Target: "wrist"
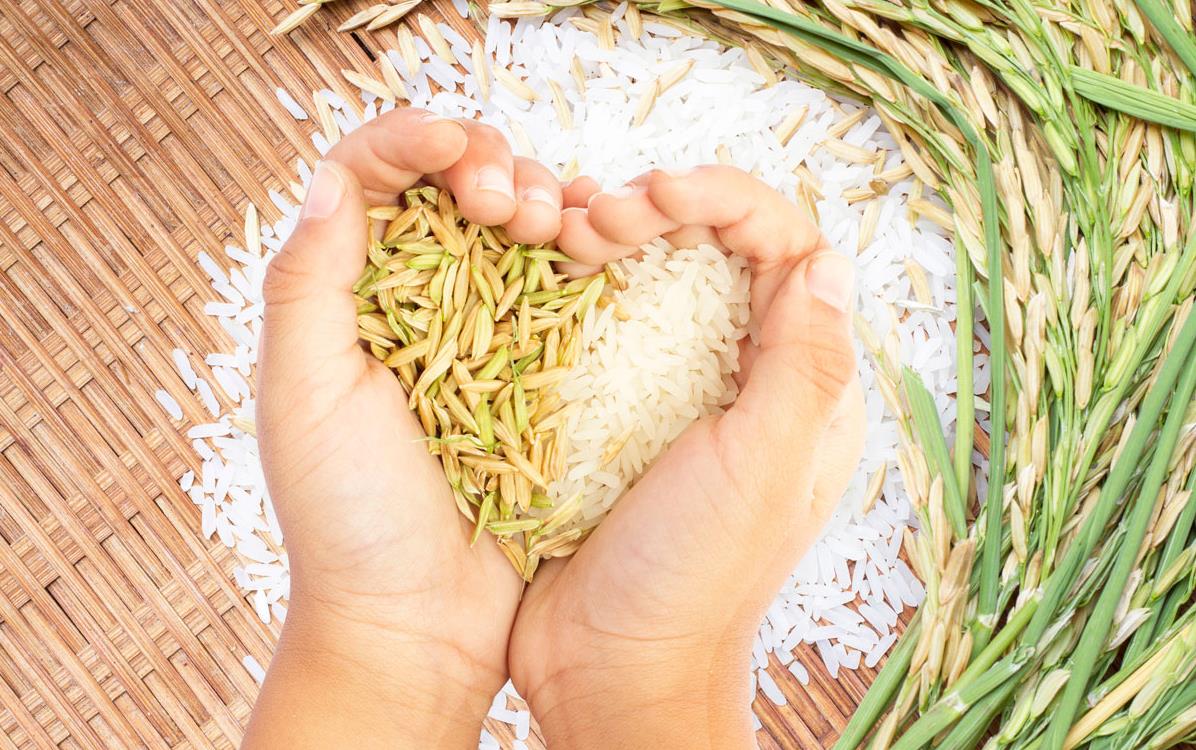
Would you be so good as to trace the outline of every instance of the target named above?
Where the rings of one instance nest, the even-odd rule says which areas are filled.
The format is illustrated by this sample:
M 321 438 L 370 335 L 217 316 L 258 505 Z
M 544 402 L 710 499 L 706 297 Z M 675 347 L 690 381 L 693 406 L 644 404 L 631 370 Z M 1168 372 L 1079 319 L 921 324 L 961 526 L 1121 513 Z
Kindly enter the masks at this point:
M 581 749 L 618 747 L 622 749 L 672 747 L 735 749 L 755 747 L 751 718 L 747 659 L 740 655 L 723 657 L 706 648 L 675 649 L 629 643 L 592 650 L 586 663 L 550 673 L 530 691 L 528 702 L 549 745 Z
M 374 714 L 361 717 L 362 726 L 377 726 L 380 721 L 396 727 L 392 736 L 398 747 L 470 747 L 476 745 L 482 722 L 493 696 L 505 680 L 506 676 L 473 661 L 458 649 L 434 637 L 363 616 L 360 612 L 297 595 L 291 602 L 275 661 L 283 669 L 292 670 L 292 676 L 320 689 L 323 711 L 342 712 L 346 720 L 357 710 Z

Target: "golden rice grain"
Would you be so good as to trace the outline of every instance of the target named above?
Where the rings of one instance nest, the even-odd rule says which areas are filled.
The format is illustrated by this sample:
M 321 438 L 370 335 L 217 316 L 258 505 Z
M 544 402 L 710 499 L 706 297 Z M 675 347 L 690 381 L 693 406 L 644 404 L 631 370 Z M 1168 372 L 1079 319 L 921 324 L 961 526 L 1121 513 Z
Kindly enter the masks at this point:
M 341 71 L 344 78 L 352 85 L 385 101 L 395 101 L 395 95 L 391 87 L 383 82 L 362 74 L 355 71 L 345 69 Z
M 399 21 L 421 2 L 421 0 L 407 0 L 404 2 L 390 6 L 369 22 L 366 28 L 369 31 L 377 30 L 391 25 Z
M 364 26 L 390 7 L 388 3 L 380 3 L 368 7 L 356 13 L 339 26 L 337 27 L 337 31 L 342 32 L 350 31 Z
M 398 50 L 408 70 L 409 75 L 414 75 L 421 69 L 421 61 L 414 43 L 414 36 L 410 28 L 406 25 L 400 25 L 396 34 Z
M 534 102 L 539 98 L 537 92 L 507 69 L 500 67 L 495 67 L 492 72 L 494 77 L 498 82 L 501 85 L 516 96 L 529 102 Z
M 426 14 L 420 14 L 417 18 L 417 23 L 424 39 L 435 54 L 450 65 L 457 65 L 457 60 L 436 24 Z
M 303 5 L 288 15 L 277 25 L 270 31 L 271 35 L 283 35 L 292 31 L 306 21 L 322 7 L 318 4 L 311 4 L 309 5 Z

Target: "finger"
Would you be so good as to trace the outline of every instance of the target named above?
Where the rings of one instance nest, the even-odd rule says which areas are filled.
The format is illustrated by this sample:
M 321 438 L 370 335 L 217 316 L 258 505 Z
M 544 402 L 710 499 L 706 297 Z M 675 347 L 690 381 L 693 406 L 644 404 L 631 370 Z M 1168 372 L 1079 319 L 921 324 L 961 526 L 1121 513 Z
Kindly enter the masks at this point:
M 738 168 L 720 165 L 709 165 L 684 173 L 653 172 L 650 176 L 646 191 L 653 205 L 664 215 L 681 225 L 704 225 L 713 227 L 727 250 L 757 263 L 767 264 L 800 260 L 821 246 L 822 237 L 817 227 L 805 212 L 764 183 Z
M 570 213 L 571 209 L 566 208 L 565 224 L 571 225 L 562 230 L 562 235 L 567 235 L 560 244 L 563 251 L 571 255 L 564 247 L 571 246 L 588 259 L 589 263 L 558 264 L 558 270 L 574 278 L 597 273 L 603 263 L 634 256 L 642 242 L 633 246 L 610 241 L 597 233 L 593 226 L 577 225 L 572 223 L 581 221 L 580 214 Z M 711 226 L 689 225 L 660 235 L 671 245 L 678 248 L 692 248 L 707 244 L 726 252 L 717 233 Z M 577 211 L 586 211 L 586 216 L 590 216 L 589 211 L 578 207 Z
M 601 187 L 597 181 L 587 176 L 579 176 L 563 187 L 563 205 L 567 208 L 584 208 L 592 196 L 600 191 Z
M 694 248 L 704 245 L 710 245 L 727 253 L 717 233 L 712 227 L 701 225 L 688 225 L 669 233 L 662 235 L 669 244 L 677 248 Z
M 397 194 L 410 187 L 425 174 L 447 169 L 461 158 L 466 149 L 466 132 L 461 124 L 419 109 L 405 108 L 386 113 L 365 124 L 346 137 L 329 151 L 327 160 L 339 163 L 355 175 L 365 192 L 365 197 L 373 206 L 392 202 Z
M 612 242 L 626 246 L 639 246 L 659 236 L 678 230 L 682 224 L 663 213 L 654 205 L 648 194 L 648 186 L 632 184 L 592 195 L 587 207 L 589 223 L 599 235 Z
M 709 165 L 683 173 L 653 172 L 648 187 L 648 193 L 654 205 L 663 213 L 685 225 L 707 225 L 713 229 L 719 240 L 717 245 L 732 253 L 748 259 L 753 265 L 751 306 L 754 320 L 759 321 L 766 316 L 778 289 L 796 263 L 817 250 L 827 249 L 826 240 L 812 220 L 804 211 L 764 183 L 738 168 L 721 165 Z
M 571 279 L 580 278 L 593 275 L 603 270 L 602 266 L 582 264 L 583 263 L 563 262 L 558 262 L 553 264 L 557 272 L 563 274 Z
M 597 232 L 588 219 L 588 213 L 585 208 L 565 208 L 561 215 L 562 226 L 557 242 L 559 248 L 582 266 L 598 266 L 627 256 L 639 250 L 637 245 L 626 245 L 611 241 Z
M 517 156 L 514 160 L 514 183 L 518 200 L 515 214 L 505 225 L 509 237 L 516 242 L 530 244 L 543 244 L 559 235 L 561 224 L 562 191 L 559 182 L 547 168 L 535 160 Z
M 593 195 L 588 203 L 588 222 L 602 243 L 587 232 L 579 233 L 578 246 L 591 263 L 608 262 L 627 255 L 625 247 L 636 247 L 661 235 L 673 235 L 669 240 L 677 247 L 691 247 L 691 240 L 709 241 L 712 235 L 699 229 L 681 232 L 688 227 L 710 227 L 716 240 L 711 244 L 749 259 L 763 268 L 800 259 L 819 247 L 821 235 L 805 212 L 760 181 L 734 166 L 711 165 L 682 173 L 648 172 L 623 188 Z M 765 310 L 776 288 L 772 280 L 763 278 L 759 290 L 757 308 Z
M 265 326 L 263 341 L 263 371 L 273 374 L 288 372 L 293 364 L 301 368 L 314 367 L 332 357 L 350 352 L 358 357 L 356 311 L 351 289 L 366 262 L 367 231 L 363 190 L 353 173 L 340 163 L 325 159 L 317 165 L 302 208 L 299 222 L 290 238 L 268 267 L 263 287 Z
M 815 475 L 808 461 L 793 461 L 791 456 L 818 456 L 828 429 L 858 372 L 851 340 L 850 315 L 854 271 L 850 260 L 833 252 L 823 252 L 794 265 L 781 284 L 760 330 L 760 349 L 752 365 L 751 375 L 735 404 L 719 421 L 720 442 L 730 453 L 726 467 L 758 467 L 762 460 L 776 471 L 759 473 L 743 480 L 778 482 L 778 487 L 792 486 L 801 494 L 812 493 Z M 794 495 L 765 491 L 764 497 Z
M 468 221 L 485 226 L 494 226 L 508 223 L 515 215 L 517 205 L 514 184 L 514 159 L 509 145 L 501 132 L 490 126 L 472 121 L 461 121 L 468 135 L 468 142 L 461 158 L 442 173 L 444 181 L 454 197 L 462 216 Z

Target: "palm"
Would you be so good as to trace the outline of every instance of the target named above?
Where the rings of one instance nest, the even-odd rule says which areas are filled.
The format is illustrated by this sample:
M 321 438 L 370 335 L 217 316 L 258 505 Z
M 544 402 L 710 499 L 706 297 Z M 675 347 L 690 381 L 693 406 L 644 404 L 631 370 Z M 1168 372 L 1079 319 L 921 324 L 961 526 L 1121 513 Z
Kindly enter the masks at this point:
M 321 528 L 324 545 L 312 555 L 322 575 L 345 572 L 343 586 L 377 594 L 404 593 L 408 581 L 456 575 L 456 569 L 476 572 L 473 578 L 515 581 L 508 566 L 498 548 L 484 543 L 470 549 L 448 484 L 436 458 L 427 449 L 420 426 L 407 406 L 406 395 L 397 379 L 385 368 L 361 355 L 345 365 L 340 387 L 312 387 L 309 393 L 322 395 L 307 407 L 312 419 L 290 451 L 303 458 L 308 469 L 280 472 L 286 481 L 324 488 L 324 495 L 310 500 L 317 506 L 303 513 L 303 524 Z M 396 549 L 420 551 L 416 558 L 394 554 Z
M 735 490 L 715 467 L 712 419 L 691 426 L 666 452 L 636 486 L 621 499 L 615 509 L 572 558 L 543 565 L 522 604 L 511 641 L 513 676 L 519 685 L 539 685 L 552 675 L 582 667 L 597 642 L 656 643 L 667 649 L 669 642 L 690 639 L 694 615 L 704 621 L 703 598 L 694 589 L 713 584 L 701 571 L 717 577 L 728 573 L 727 568 L 709 558 L 703 548 L 717 519 L 708 512 L 715 498 L 735 496 Z
M 407 624 L 415 633 L 434 626 L 436 638 L 446 639 L 497 671 L 503 670 L 502 654 L 494 649 L 495 635 L 475 623 L 494 623 L 497 632 L 513 621 L 520 583 L 496 546 L 482 542 L 471 548 L 450 489 L 436 458 L 428 452 L 419 424 L 407 406 L 405 392 L 392 373 L 356 348 L 322 362 L 307 378 L 323 382 L 295 383 L 300 392 L 310 394 L 298 422 L 287 429 L 293 437 L 286 446 L 278 447 L 267 440 L 263 448 L 274 491 L 308 506 L 286 508 L 289 535 L 321 539 L 320 545 L 294 545 L 291 555 L 297 581 L 318 580 L 320 591 L 308 593 L 338 604 L 369 602 L 368 611 L 357 613 L 372 620 Z M 456 606 L 460 601 L 471 601 L 472 609 Z

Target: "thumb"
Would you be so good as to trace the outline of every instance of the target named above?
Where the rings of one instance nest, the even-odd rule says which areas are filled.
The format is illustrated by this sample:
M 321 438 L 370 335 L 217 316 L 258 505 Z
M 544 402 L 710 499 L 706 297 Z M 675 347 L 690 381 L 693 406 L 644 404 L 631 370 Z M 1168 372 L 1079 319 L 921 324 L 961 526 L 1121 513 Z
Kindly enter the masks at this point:
M 352 288 L 365 264 L 367 248 L 366 206 L 362 188 L 353 173 L 336 161 L 324 160 L 316 166 L 295 232 L 268 267 L 263 286 L 265 328 L 263 338 L 263 365 L 267 371 L 282 372 L 293 369 L 282 362 L 308 367 L 333 357 L 356 351 L 357 330 L 356 311 Z
M 818 459 L 827 433 L 858 375 L 850 325 L 854 280 L 853 263 L 847 258 L 830 251 L 817 253 L 794 265 L 780 285 L 762 324 L 759 351 L 741 395 L 719 423 L 720 441 L 729 450 L 743 453 L 728 464 L 757 475 L 743 478 L 754 483 L 769 481 L 769 489 L 787 488 L 785 499 L 792 499 L 794 489 L 804 495 L 813 491 Z

